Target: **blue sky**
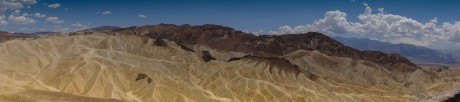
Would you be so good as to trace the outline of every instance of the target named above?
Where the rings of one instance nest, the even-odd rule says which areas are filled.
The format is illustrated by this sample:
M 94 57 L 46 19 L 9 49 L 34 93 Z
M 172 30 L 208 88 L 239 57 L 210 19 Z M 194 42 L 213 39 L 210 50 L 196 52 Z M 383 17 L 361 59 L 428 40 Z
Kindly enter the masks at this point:
M 455 22 L 460 21 L 460 13 L 456 12 L 460 9 L 460 1 L 452 0 L 445 0 L 441 1 L 431 0 L 339 0 L 224 0 L 38 0 L 23 0 L 8 2 L 22 4 L 24 7 L 16 7 L 6 4 L 9 0 L 0 0 L 0 8 L 6 8 L 3 13 L 5 19 L 0 19 L 0 30 L 15 32 L 60 31 L 67 32 L 104 25 L 108 25 L 124 27 L 163 23 L 200 25 L 203 24 L 217 24 L 232 27 L 239 30 L 261 34 L 270 34 L 299 33 L 313 31 L 321 32 L 333 36 L 364 37 L 395 43 L 405 43 L 435 48 L 440 44 L 454 43 L 460 47 L 460 43 L 456 43 L 456 38 L 460 28 L 460 22 L 458 28 Z M 377 29 L 380 27 L 387 27 L 379 22 L 375 24 L 375 20 L 386 18 L 396 16 L 397 21 L 386 22 L 391 26 L 387 29 Z M 434 30 L 431 30 L 426 24 L 435 19 L 436 20 Z M 335 18 L 340 19 L 345 18 L 347 25 L 336 25 L 344 22 L 334 20 Z M 369 16 L 364 15 L 368 6 L 373 11 Z M 402 26 L 403 29 L 390 28 L 395 25 Z M 327 13 L 333 16 L 332 20 L 326 18 Z M 443 28 L 445 22 L 452 24 Z M 362 26 L 376 26 L 373 28 L 367 28 Z M 43 17 L 38 17 L 35 13 L 39 13 Z M 384 8 L 380 14 L 379 8 Z M 322 19 L 326 22 L 317 22 Z M 448 42 L 443 42 L 440 40 L 448 40 Z M 359 18 L 360 15 L 365 18 Z M 11 15 L 14 15 L 11 20 Z
M 19 9 L 23 12 L 31 14 L 39 13 L 58 17 L 66 22 L 58 25 L 69 26 L 74 23 L 79 22 L 86 25 L 90 23 L 89 27 L 94 27 L 103 25 L 126 26 L 163 23 L 186 24 L 192 24 L 197 25 L 210 23 L 213 24 L 219 24 L 236 28 L 236 29 L 253 31 L 262 30 L 275 30 L 279 27 L 285 25 L 295 26 L 313 22 L 313 21 L 322 17 L 326 11 L 337 10 L 345 12 L 351 16 L 361 14 L 364 10 L 363 2 L 375 7 L 383 7 L 388 12 L 413 18 L 422 22 L 427 21 L 435 17 L 440 21 L 458 21 L 460 18 L 460 13 L 453 13 L 460 8 L 459 2 L 453 0 L 451 1 L 436 2 L 433 0 L 392 0 L 374 0 L 364 1 L 358 0 L 354 1 L 346 0 L 314 0 L 310 1 L 302 0 L 292 0 L 290 1 L 278 0 L 181 0 L 40 0 L 29 8 Z M 41 29 L 54 30 L 49 24 L 45 24 L 38 18 L 37 26 L 25 25 L 6 25 L 4 30 L 22 32 L 17 27 L 21 26 L 26 27 L 36 27 L 35 31 Z M 55 9 L 47 6 L 58 2 L 61 6 Z M 97 14 L 104 11 L 109 11 L 113 13 L 109 15 Z M 140 14 L 144 14 L 148 17 L 144 19 L 136 17 Z M 356 17 L 349 17 L 350 20 L 356 20 Z M 8 10 L 6 13 L 15 12 L 12 10 Z

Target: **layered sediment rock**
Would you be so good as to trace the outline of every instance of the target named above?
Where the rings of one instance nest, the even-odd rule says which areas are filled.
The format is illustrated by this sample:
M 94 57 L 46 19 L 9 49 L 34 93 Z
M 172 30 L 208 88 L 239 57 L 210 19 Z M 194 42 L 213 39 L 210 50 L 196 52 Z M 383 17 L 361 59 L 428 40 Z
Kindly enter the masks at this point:
M 202 51 L 187 51 L 181 48 L 179 44 L 164 39 L 164 46 L 155 46 L 156 39 L 152 39 L 135 35 L 100 36 L 96 35 L 77 35 L 75 36 L 56 36 L 32 40 L 16 40 L 0 43 L 0 94 L 0 101 L 111 101 L 136 101 L 149 102 L 156 101 L 160 102 L 181 101 L 209 102 L 214 101 L 224 102 L 241 101 L 255 101 L 259 102 L 272 101 L 284 102 L 295 101 L 311 101 L 315 102 L 336 101 L 421 101 L 437 95 L 448 90 L 459 89 L 459 83 L 455 80 L 460 78 L 457 70 L 453 69 L 434 71 L 419 69 L 413 72 L 396 72 L 371 61 L 332 56 L 328 56 L 318 51 L 299 50 L 279 57 L 267 56 L 258 56 L 235 54 L 240 56 L 228 61 L 210 60 L 206 63 L 202 58 Z M 218 59 L 227 55 L 210 49 L 209 53 Z

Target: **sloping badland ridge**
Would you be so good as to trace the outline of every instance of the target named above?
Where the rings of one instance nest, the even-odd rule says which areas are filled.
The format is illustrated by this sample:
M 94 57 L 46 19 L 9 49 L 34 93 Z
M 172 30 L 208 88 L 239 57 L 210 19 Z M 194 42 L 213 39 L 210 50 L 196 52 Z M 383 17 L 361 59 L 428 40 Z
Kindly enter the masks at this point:
M 258 36 L 248 33 L 241 32 L 229 27 L 208 24 L 200 26 L 180 25 L 180 26 L 172 24 L 161 24 L 157 25 L 149 25 L 138 27 L 132 27 L 116 29 L 102 30 L 106 33 L 119 34 L 135 34 L 144 35 L 156 39 L 165 39 L 173 41 L 180 45 L 204 45 L 217 50 L 226 51 L 242 52 L 256 56 L 267 57 L 278 57 L 299 50 L 306 50 L 311 51 L 316 50 L 329 56 L 346 57 L 348 58 L 365 60 L 377 63 L 386 67 L 392 70 L 407 71 L 414 71 L 417 69 L 416 65 L 412 63 L 406 58 L 397 54 L 387 54 L 377 51 L 360 51 L 344 45 L 342 43 L 338 42 L 323 34 L 315 32 L 311 32 L 303 34 L 270 35 L 264 35 Z

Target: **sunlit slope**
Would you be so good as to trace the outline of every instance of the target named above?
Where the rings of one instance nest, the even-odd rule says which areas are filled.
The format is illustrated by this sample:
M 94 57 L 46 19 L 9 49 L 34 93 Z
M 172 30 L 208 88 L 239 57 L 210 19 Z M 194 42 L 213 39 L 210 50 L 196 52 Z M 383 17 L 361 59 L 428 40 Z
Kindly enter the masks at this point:
M 237 102 L 254 101 L 258 102 L 273 101 L 285 102 L 294 101 L 314 101 L 318 102 L 333 101 L 415 101 L 429 97 L 433 93 L 454 89 L 456 84 L 448 83 L 436 79 L 437 74 L 431 75 L 421 71 L 416 72 L 405 75 L 401 73 L 390 72 L 374 63 L 343 58 L 326 56 L 318 52 L 299 51 L 286 55 L 281 58 L 246 57 L 228 62 L 216 61 L 204 62 L 198 52 L 185 51 L 173 43 L 167 42 L 168 46 L 154 46 L 154 40 L 137 36 L 107 36 L 85 35 L 83 36 L 59 36 L 30 40 L 16 40 L 0 43 L 0 101 L 105 101 L 109 102 L 118 101 L 138 101 L 149 102 L 153 101 L 170 102 L 194 101 L 199 102 Z M 430 87 L 434 85 L 439 85 L 435 89 Z

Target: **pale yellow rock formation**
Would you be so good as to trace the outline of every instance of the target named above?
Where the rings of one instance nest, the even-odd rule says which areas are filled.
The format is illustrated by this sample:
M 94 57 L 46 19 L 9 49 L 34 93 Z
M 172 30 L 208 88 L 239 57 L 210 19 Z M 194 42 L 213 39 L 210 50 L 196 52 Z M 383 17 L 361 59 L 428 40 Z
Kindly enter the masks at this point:
M 206 63 L 200 59 L 200 54 L 195 52 L 188 52 L 178 48 L 173 42 L 169 42 L 167 47 L 153 46 L 153 40 L 145 37 L 122 35 L 113 36 L 93 35 L 83 35 L 79 36 L 55 36 L 33 40 L 16 40 L 0 43 L 0 101 L 10 102 L 24 101 L 29 102 L 43 102 L 52 101 L 75 102 L 86 101 L 109 102 L 121 101 L 144 102 L 264 102 L 272 101 L 281 102 L 339 102 L 343 101 L 356 102 L 374 102 L 420 101 L 435 96 L 439 96 L 441 92 L 460 88 L 455 80 L 459 78 L 457 69 L 446 72 L 438 72 L 422 70 L 407 74 L 391 72 L 371 62 L 326 56 L 318 52 L 298 51 L 282 57 L 299 67 L 297 69 L 281 64 L 270 63 L 269 59 L 245 59 L 228 62 L 215 60 Z M 245 55 L 237 52 L 221 53 L 217 51 L 210 52 L 223 60 L 228 60 L 228 56 L 241 56 Z M 404 85 L 404 81 L 414 83 L 409 85 Z M 439 77 L 434 80 L 433 76 Z M 433 72 L 433 75 L 426 73 Z

